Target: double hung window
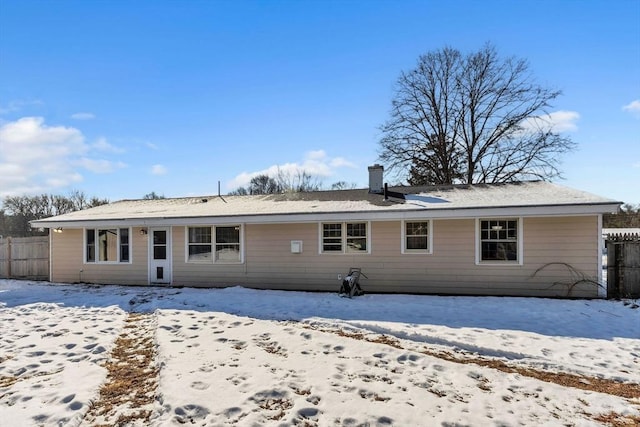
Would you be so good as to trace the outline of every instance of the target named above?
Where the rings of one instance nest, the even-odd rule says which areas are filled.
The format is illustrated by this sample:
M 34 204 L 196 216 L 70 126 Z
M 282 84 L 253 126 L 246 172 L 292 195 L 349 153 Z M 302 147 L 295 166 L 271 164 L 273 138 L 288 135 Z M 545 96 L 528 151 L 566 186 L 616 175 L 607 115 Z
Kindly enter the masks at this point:
M 241 250 L 240 225 L 237 226 L 209 226 L 187 227 L 187 262 L 194 262 L 211 263 L 214 262 L 241 262 Z
M 367 222 L 347 222 L 343 223 L 325 223 L 321 224 L 321 253 L 368 253 L 369 249 L 368 236 L 368 229 L 369 227 Z
M 404 221 L 403 238 L 403 249 L 405 253 L 431 253 L 430 234 L 430 225 L 429 221 Z
M 520 244 L 519 219 L 479 219 L 480 227 L 480 261 L 517 262 L 520 260 Z

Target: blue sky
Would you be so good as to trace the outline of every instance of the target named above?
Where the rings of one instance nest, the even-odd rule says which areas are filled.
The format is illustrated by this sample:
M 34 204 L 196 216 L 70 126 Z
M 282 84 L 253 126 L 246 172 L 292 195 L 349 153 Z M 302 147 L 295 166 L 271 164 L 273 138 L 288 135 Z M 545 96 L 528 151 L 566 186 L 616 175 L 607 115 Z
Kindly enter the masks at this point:
M 379 126 L 387 119 L 395 82 L 401 71 L 413 68 L 419 55 L 448 45 L 469 53 L 490 41 L 502 55 L 527 59 L 538 82 L 563 91 L 552 109 L 558 126 L 578 144 L 578 150 L 562 158 L 565 179 L 556 182 L 630 203 L 640 203 L 640 0 L 598 1 L 298 1 L 62 1 L 0 0 L 0 196 L 49 192 L 63 195 L 74 189 L 113 200 L 140 197 L 152 191 L 169 197 L 217 193 L 219 180 L 223 194 L 247 182 L 253 174 L 278 169 L 288 171 L 302 168 L 320 177 L 327 188 L 337 180 L 367 186 L 367 166 L 377 162 Z

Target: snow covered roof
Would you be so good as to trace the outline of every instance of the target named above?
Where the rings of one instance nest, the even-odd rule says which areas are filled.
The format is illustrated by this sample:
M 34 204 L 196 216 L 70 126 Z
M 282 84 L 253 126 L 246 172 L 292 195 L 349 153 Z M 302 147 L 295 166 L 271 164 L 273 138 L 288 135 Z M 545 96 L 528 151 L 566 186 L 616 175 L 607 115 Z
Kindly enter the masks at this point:
M 554 215 L 607 213 L 617 210 L 620 202 L 544 181 L 529 181 L 516 183 L 459 185 L 420 187 L 389 187 L 387 195 L 371 193 L 366 189 L 242 196 L 212 196 L 143 200 L 123 200 L 85 210 L 31 222 L 34 227 L 85 226 L 96 221 L 132 225 L 177 225 L 212 219 L 217 223 L 232 222 L 251 222 L 256 223 L 362 219 L 394 219 L 422 217 L 439 218 L 455 218 L 488 215 Z

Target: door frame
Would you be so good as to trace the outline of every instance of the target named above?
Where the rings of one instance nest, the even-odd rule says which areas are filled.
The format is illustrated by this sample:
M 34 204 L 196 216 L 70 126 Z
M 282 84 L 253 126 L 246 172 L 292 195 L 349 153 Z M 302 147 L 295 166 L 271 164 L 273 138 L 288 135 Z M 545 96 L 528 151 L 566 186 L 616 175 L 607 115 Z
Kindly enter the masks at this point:
M 163 226 L 161 227 L 152 227 L 148 228 L 148 283 L 155 285 L 170 285 L 172 282 L 172 226 Z M 166 231 L 166 259 L 160 263 L 153 258 L 154 250 L 154 241 L 153 236 L 154 231 Z M 164 268 L 163 281 L 158 281 L 154 279 L 155 275 L 154 276 L 153 271 L 157 266 L 161 263 Z

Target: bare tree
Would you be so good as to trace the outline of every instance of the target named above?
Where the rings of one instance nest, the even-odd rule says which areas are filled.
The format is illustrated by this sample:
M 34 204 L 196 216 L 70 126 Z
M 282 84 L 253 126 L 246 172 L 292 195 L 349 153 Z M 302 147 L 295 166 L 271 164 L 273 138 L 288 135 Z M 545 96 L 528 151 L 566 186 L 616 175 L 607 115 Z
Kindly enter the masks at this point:
M 337 190 L 356 189 L 358 184 L 354 183 L 349 183 L 345 181 L 338 181 L 332 184 L 331 185 L 331 190 Z
M 561 92 L 539 86 L 533 79 L 527 61 L 511 57 L 502 60 L 493 46 L 487 44 L 477 52 L 463 56 L 460 51 L 448 47 L 420 56 L 416 68 L 400 75 L 389 119 L 381 128 L 380 159 L 412 184 L 488 183 L 505 182 L 526 179 L 547 179 L 560 176 L 558 155 L 572 150 L 575 145 L 571 140 L 554 131 L 548 119 L 550 104 Z
M 636 205 L 626 203 L 622 205 L 616 213 L 608 214 L 603 215 L 604 227 L 611 228 L 633 228 L 640 227 L 640 204 Z
M 38 231 L 31 228 L 29 222 L 33 220 L 59 215 L 108 203 L 108 200 L 95 197 L 89 199 L 81 192 L 73 191 L 69 197 L 60 195 L 46 194 L 31 196 L 12 196 L 6 197 L 3 201 L 3 225 L 0 234 L 4 234 L 16 236 L 27 236 L 40 234 Z
M 275 179 L 282 191 L 291 192 L 305 192 L 318 191 L 321 187 L 321 183 L 318 178 L 303 170 L 297 170 L 294 172 L 286 172 L 280 169 L 279 168 Z
M 145 200 L 156 200 L 163 199 L 167 198 L 163 195 L 160 195 L 155 192 L 156 191 L 151 191 L 153 192 L 144 195 L 143 198 Z
M 253 177 L 247 187 L 241 187 L 229 193 L 231 195 L 249 195 L 272 194 L 287 192 L 307 192 L 320 190 L 321 186 L 320 180 L 312 175 L 303 170 L 288 173 L 279 168 L 274 178 L 266 174 L 261 174 Z

